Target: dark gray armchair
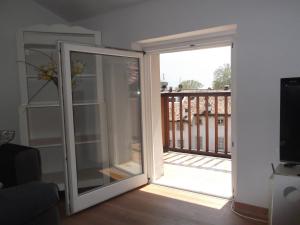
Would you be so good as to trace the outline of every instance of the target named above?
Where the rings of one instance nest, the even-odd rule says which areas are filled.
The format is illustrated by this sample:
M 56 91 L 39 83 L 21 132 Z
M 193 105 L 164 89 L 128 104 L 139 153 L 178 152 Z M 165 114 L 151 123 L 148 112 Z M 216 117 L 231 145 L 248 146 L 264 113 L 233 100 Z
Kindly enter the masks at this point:
M 45 183 L 41 182 L 41 163 L 39 151 L 33 148 L 11 144 L 5 144 L 0 146 L 0 182 L 4 184 L 1 190 L 0 188 L 0 224 L 11 225 L 56 225 L 60 224 L 60 220 L 57 205 L 59 198 L 57 186 L 54 184 Z

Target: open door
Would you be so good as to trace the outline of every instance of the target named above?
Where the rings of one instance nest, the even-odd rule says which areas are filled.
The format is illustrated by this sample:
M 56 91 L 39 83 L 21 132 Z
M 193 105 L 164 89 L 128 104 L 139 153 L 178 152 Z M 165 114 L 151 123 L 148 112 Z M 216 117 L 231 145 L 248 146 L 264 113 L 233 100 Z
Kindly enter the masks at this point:
M 61 42 L 59 46 L 61 63 L 60 92 L 63 113 L 66 160 L 66 196 L 70 214 L 74 213 L 147 183 L 146 162 L 143 145 L 145 140 L 142 123 L 145 118 L 142 97 L 144 93 L 143 86 L 142 59 L 143 53 L 66 43 Z

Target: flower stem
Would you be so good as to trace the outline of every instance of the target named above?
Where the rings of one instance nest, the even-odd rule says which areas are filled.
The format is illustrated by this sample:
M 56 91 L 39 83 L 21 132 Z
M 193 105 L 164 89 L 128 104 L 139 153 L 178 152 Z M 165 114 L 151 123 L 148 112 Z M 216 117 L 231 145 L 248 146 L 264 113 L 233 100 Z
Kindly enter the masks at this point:
M 52 63 L 55 63 L 54 59 L 52 59 L 54 58 L 50 56 L 42 51 L 35 49 L 31 48 L 27 49 L 31 51 L 37 52 L 47 57 L 51 60 Z
M 42 90 L 42 89 L 48 85 L 51 80 L 49 80 L 44 84 L 32 95 L 28 101 L 28 105 L 30 103 L 32 99 L 36 97 Z
M 20 62 L 25 63 L 25 64 L 30 66 L 34 68 L 38 71 L 42 71 L 41 70 L 39 67 L 25 61 L 21 61 L 19 60 L 16 62 Z

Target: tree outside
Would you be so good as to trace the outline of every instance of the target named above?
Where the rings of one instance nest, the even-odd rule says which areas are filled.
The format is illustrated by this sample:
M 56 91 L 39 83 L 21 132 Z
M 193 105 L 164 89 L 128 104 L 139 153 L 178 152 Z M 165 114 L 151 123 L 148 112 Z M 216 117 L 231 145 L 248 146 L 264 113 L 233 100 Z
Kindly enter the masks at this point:
M 193 80 L 186 80 L 184 81 L 183 81 L 179 84 L 179 88 L 180 86 L 182 90 L 186 90 L 199 89 L 203 87 L 203 84 L 197 81 Z
M 214 73 L 213 88 L 214 89 L 220 89 L 225 90 L 223 89 L 227 88 L 231 89 L 231 68 L 230 64 L 226 64 L 216 70 Z

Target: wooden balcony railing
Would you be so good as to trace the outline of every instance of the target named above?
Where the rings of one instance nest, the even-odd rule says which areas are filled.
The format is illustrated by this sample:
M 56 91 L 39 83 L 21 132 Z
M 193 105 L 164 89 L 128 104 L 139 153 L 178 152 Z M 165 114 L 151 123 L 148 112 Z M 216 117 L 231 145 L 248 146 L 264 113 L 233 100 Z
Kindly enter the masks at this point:
M 231 92 L 226 90 L 222 91 L 208 90 L 196 90 L 198 91 L 161 92 L 162 125 L 162 131 L 164 151 L 172 150 L 174 151 L 214 156 L 220 157 L 231 158 Z

